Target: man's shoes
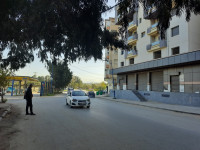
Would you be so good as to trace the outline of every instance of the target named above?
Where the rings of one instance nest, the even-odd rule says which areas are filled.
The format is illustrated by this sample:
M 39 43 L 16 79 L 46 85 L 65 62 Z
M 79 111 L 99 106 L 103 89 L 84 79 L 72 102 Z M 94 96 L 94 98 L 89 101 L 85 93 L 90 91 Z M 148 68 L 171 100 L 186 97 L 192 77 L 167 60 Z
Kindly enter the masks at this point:
M 26 113 L 26 115 L 30 115 L 30 113 Z
M 37 115 L 33 113 L 32 113 L 29 115 Z

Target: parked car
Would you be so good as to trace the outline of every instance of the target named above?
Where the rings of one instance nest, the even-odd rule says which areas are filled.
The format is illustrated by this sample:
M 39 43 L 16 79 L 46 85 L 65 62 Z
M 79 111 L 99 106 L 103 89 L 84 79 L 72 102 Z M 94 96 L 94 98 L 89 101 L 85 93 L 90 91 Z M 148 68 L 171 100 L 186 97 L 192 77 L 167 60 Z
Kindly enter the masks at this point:
M 90 99 L 84 91 L 79 90 L 77 91 L 72 91 L 67 95 L 66 100 L 66 105 L 68 105 L 71 107 L 69 108 L 76 107 L 80 107 L 78 106 L 90 108 L 90 103 L 91 105 Z
M 89 91 L 88 93 L 88 97 L 93 98 L 95 98 L 95 93 L 93 91 Z

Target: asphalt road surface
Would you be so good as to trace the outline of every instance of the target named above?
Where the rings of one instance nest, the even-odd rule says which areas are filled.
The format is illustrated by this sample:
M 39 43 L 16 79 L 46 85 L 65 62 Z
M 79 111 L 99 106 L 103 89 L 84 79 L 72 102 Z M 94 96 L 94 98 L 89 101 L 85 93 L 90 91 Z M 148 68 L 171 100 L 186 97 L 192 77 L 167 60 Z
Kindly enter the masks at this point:
M 14 127 L 19 130 L 12 138 L 10 142 L 10 149 L 13 150 L 200 150 L 200 116 L 191 115 L 149 108 L 145 107 L 98 99 L 100 98 L 91 99 L 92 104 L 90 109 L 84 108 L 72 108 L 72 109 L 65 105 L 65 94 L 53 97 L 34 97 L 33 102 L 34 107 L 33 109 L 37 116 L 25 116 L 25 100 L 16 99 L 9 100 L 9 102 L 17 105 L 22 111 L 20 119 Z

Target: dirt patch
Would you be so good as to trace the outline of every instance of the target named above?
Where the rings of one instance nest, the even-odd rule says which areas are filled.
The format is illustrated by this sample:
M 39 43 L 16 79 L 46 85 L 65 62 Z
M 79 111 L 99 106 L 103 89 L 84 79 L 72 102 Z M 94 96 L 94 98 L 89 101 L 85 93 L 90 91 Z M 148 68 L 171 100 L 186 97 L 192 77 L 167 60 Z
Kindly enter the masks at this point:
M 13 136 L 18 132 L 20 131 L 15 128 L 14 127 L 14 126 L 19 119 L 20 113 L 20 109 L 14 105 L 11 105 L 11 112 L 8 113 L 5 118 L 3 118 L 0 122 L 0 150 L 8 150 L 10 146 L 10 144 L 9 143 L 12 137 Z

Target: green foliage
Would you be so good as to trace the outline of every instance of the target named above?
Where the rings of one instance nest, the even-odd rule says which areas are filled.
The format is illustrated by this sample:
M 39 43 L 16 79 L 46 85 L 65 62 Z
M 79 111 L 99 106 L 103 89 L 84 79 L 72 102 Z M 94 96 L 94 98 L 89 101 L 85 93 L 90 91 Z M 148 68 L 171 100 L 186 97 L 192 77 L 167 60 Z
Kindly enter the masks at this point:
M 80 89 L 88 91 L 92 91 L 94 90 L 96 91 L 101 90 L 105 90 L 107 85 L 105 82 L 97 83 L 93 84 L 95 83 L 83 83 L 81 79 L 79 77 L 75 76 L 73 76 L 71 81 L 69 85 L 68 86 L 68 87 L 76 89 Z
M 164 39 L 165 33 L 165 32 L 170 25 L 170 20 L 172 19 L 173 15 L 172 11 L 173 12 L 175 12 L 175 16 L 179 16 L 185 12 L 186 14 L 186 21 L 189 21 L 191 16 L 191 13 L 195 13 L 193 14 L 198 15 L 200 14 L 200 1 L 198 0 L 118 0 L 119 6 L 119 12 L 121 15 L 121 20 L 122 26 L 120 30 L 121 35 L 123 35 L 125 32 L 127 28 L 128 24 L 128 9 L 126 8 L 129 8 L 129 10 L 133 10 L 136 8 L 138 8 L 138 2 L 140 2 L 144 8 L 145 11 L 148 11 L 149 8 L 153 6 L 155 6 L 157 9 L 157 15 L 155 19 L 159 20 L 158 21 L 158 27 L 161 33 L 161 35 Z M 174 2 L 175 6 L 173 7 L 172 8 Z
M 48 61 L 48 54 L 52 55 L 56 58 L 62 55 L 65 62 L 74 61 L 81 59 L 88 60 L 92 57 L 96 60 L 102 58 L 102 52 L 103 46 L 101 42 L 102 36 L 104 36 L 102 29 L 103 21 L 100 14 L 108 9 L 107 2 L 109 0 L 72 0 L 74 1 L 65 0 L 2 0 L 0 7 L 0 65 L 3 67 L 9 66 L 13 69 L 17 70 L 17 69 L 25 67 L 26 64 L 32 62 L 34 59 L 33 51 L 38 51 L 37 56 L 43 61 Z M 7 50 L 8 52 L 7 58 L 2 59 L 3 51 Z
M 45 77 L 43 76 L 38 76 L 37 78 L 40 82 L 45 81 Z
M 9 81 L 9 76 L 13 75 L 11 74 L 13 73 L 9 70 L 5 69 L 0 69 L 0 88 L 4 88 L 8 85 L 10 80 Z
M 63 62 L 58 62 L 57 64 L 53 64 L 53 66 L 51 62 L 48 62 L 48 70 L 51 75 L 52 75 L 53 79 L 53 84 L 57 90 L 60 90 L 65 88 L 70 82 L 72 78 L 72 73 L 69 69 L 67 64 Z M 50 76 L 48 77 L 50 78 Z M 48 80 L 50 81 L 50 79 Z
M 83 88 L 83 84 L 82 80 L 78 77 L 77 76 L 73 76 L 71 81 L 69 85 L 69 87 L 76 89 L 78 89 Z
M 5 87 L 9 85 L 10 79 L 9 81 L 9 76 L 13 75 L 12 74 L 12 72 L 10 70 L 6 69 L 4 69 L 0 68 L 0 87 L 1 91 L 3 91 L 4 88 L 5 90 Z M 1 92 L 0 97 L 1 95 L 1 99 L 2 103 L 4 100 L 3 95 L 4 97 L 4 93 L 2 92 Z

